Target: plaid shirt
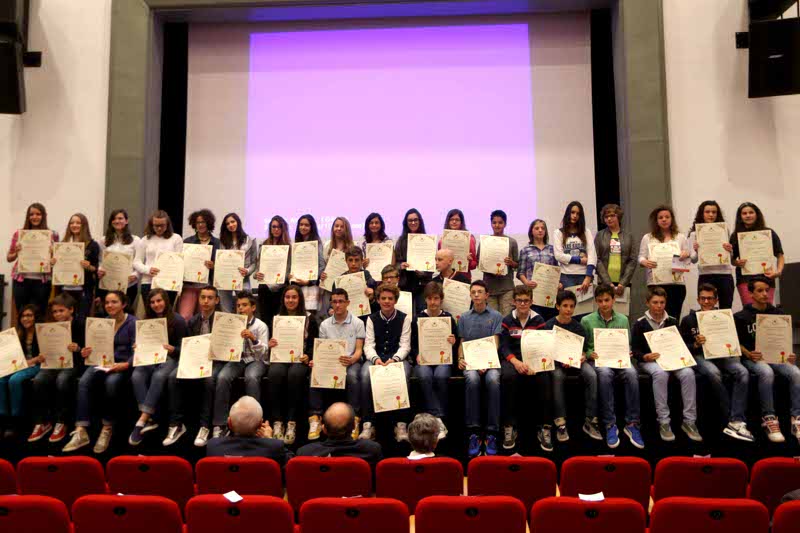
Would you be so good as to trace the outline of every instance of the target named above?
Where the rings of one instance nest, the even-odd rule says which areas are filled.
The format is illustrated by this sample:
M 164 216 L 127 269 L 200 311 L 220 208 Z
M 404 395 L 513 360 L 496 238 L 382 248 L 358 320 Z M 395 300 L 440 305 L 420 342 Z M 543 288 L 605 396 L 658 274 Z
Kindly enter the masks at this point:
M 11 276 L 14 281 L 21 282 L 27 277 L 39 277 L 43 283 L 51 280 L 51 272 L 39 274 L 27 274 L 18 272 L 18 261 L 15 261 L 12 268 Z M 18 242 L 19 238 L 18 230 L 13 234 L 11 243 L 9 247 L 9 253 L 14 252 Z M 51 243 L 58 242 L 59 240 L 59 236 L 57 232 L 51 229 Z
M 531 244 L 524 247 L 520 253 L 519 264 L 517 272 L 517 277 L 524 275 L 528 280 L 532 279 L 534 264 L 538 262 L 554 266 L 558 266 L 558 262 L 555 258 L 553 245 L 545 245 L 542 250 Z

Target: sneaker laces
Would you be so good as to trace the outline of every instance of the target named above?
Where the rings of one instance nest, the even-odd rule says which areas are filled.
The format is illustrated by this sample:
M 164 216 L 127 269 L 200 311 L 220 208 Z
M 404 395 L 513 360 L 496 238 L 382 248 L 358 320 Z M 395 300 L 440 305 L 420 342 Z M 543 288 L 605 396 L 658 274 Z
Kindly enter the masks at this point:
M 779 424 L 777 418 L 773 416 L 765 417 L 764 423 L 766 427 L 770 433 L 776 433 L 780 432 Z
M 171 440 L 175 438 L 179 430 L 179 426 L 171 426 L 169 429 L 168 433 L 167 438 Z

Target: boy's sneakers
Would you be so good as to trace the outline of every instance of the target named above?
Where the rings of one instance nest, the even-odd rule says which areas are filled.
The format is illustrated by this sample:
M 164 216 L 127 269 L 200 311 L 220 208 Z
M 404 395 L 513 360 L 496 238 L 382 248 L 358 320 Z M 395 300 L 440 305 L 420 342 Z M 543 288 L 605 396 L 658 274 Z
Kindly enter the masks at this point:
M 93 449 L 95 454 L 101 454 L 105 452 L 109 447 L 112 435 L 112 426 L 103 426 L 103 427 Z
M 745 421 L 730 421 L 723 431 L 724 434 L 733 438 L 749 442 L 754 442 L 754 437 L 751 432 L 747 429 Z
M 584 433 L 586 433 L 591 439 L 602 441 L 603 439 L 599 429 L 599 423 L 597 417 L 592 418 L 586 418 L 584 424 L 582 428 Z
M 312 415 L 309 419 L 309 429 L 307 437 L 309 441 L 319 440 L 321 433 L 320 424 L 321 420 L 319 415 Z
M 288 446 L 293 445 L 296 439 L 296 421 L 288 421 L 287 426 L 284 437 L 284 443 Z
M 556 435 L 558 442 L 565 442 L 569 441 L 569 436 L 566 424 L 556 425 Z
M 144 424 L 137 423 L 129 437 L 128 441 L 131 446 L 138 446 L 143 440 L 143 434 Z
M 362 430 L 358 438 L 364 440 L 375 440 L 376 436 L 375 435 L 375 430 L 371 422 L 364 422 Z
M 670 442 L 675 440 L 675 436 L 671 429 L 670 424 L 659 424 L 659 433 L 662 440 L 666 442 Z
M 643 440 L 639 426 L 636 423 L 626 424 L 624 431 L 625 435 L 629 438 L 630 441 L 633 446 L 639 449 L 644 449 L 645 445 Z
M 67 428 L 65 424 L 61 423 L 56 423 L 53 432 L 50 436 L 48 440 L 51 443 L 55 443 L 59 442 L 65 438 L 67 433 Z
M 175 443 L 184 435 L 186 431 L 186 427 L 183 423 L 179 425 L 173 425 L 169 426 L 166 438 L 162 442 L 162 446 L 169 446 Z
M 90 444 L 88 433 L 84 427 L 77 427 L 71 434 L 71 438 L 62 451 L 66 453 L 75 451 Z
M 767 434 L 769 440 L 774 443 L 782 443 L 786 441 L 780 429 L 777 417 L 773 415 L 769 415 L 762 418 L 762 426 Z
M 209 438 L 210 432 L 209 428 L 205 427 L 200 427 L 198 433 L 194 442 L 194 446 L 199 447 L 205 447 Z
M 480 455 L 482 443 L 478 435 L 473 433 L 470 436 L 468 440 L 468 454 L 469 458 L 474 458 Z
M 613 449 L 617 447 L 620 442 L 618 428 L 616 424 L 612 424 L 606 428 L 606 440 L 608 447 Z
M 284 434 L 284 427 L 282 421 L 275 421 L 273 425 L 273 439 L 283 440 L 285 435 Z
M 31 434 L 26 441 L 30 442 L 36 442 L 40 440 L 48 434 L 53 428 L 52 424 L 48 422 L 49 423 L 37 424 L 35 425 Z
M 214 426 L 212 436 L 212 438 L 221 438 L 225 437 L 229 434 L 228 429 L 222 426 Z
M 795 436 L 798 440 L 800 443 L 800 417 L 792 417 L 791 422 L 791 434 Z
M 496 456 L 497 454 L 496 435 L 489 435 L 486 440 L 485 451 L 487 456 Z
M 545 451 L 552 452 L 553 450 L 551 427 L 550 425 L 543 425 L 539 430 L 537 436 L 540 443 L 540 447 Z
M 516 430 L 513 425 L 505 425 L 504 428 L 504 432 L 503 449 L 513 449 L 516 445 L 516 441 L 518 436 L 518 432 Z
M 154 430 L 158 428 L 159 426 L 157 422 L 156 422 L 152 419 L 148 419 L 145 423 L 144 427 L 141 431 L 143 434 Z
M 408 442 L 408 437 L 407 424 L 403 422 L 397 422 L 394 429 L 394 434 L 396 442 L 400 443 L 401 442 Z
M 356 416 L 354 420 L 354 428 L 351 434 L 351 438 L 354 440 L 358 439 L 360 434 L 360 428 L 361 418 L 357 416 Z
M 698 442 L 702 442 L 703 440 L 695 423 L 694 422 L 684 421 L 681 426 L 682 431 L 693 441 Z

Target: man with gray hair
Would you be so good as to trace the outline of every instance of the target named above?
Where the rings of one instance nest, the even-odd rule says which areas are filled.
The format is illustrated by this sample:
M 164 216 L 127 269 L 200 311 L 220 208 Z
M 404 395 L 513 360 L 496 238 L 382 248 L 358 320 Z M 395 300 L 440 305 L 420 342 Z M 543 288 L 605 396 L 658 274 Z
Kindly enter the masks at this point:
M 413 449 L 407 459 L 414 460 L 418 460 L 435 456 L 435 449 L 438 443 L 440 427 L 437 418 L 427 413 L 421 413 L 416 415 L 408 428 L 409 437 L 409 441 Z
M 207 443 L 207 456 L 265 457 L 273 459 L 283 468 L 292 454 L 287 450 L 283 441 L 271 438 L 272 430 L 267 422 L 263 422 L 263 411 L 259 402 L 251 396 L 243 396 L 231 407 L 227 423 L 231 435 L 225 437 L 213 438 Z

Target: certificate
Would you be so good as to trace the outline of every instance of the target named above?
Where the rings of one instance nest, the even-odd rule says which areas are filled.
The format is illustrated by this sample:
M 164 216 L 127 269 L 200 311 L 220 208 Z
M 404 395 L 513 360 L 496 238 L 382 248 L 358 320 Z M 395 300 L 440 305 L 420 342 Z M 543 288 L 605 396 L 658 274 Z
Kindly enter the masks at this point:
M 673 257 L 680 254 L 680 249 L 678 243 L 674 241 L 666 242 L 650 242 L 648 245 L 648 256 L 649 260 L 656 262 L 657 266 L 652 270 L 653 281 L 657 284 L 663 283 L 668 284 L 674 283 L 673 270 Z
M 466 366 L 466 370 L 476 370 L 499 369 L 500 366 L 495 337 L 491 336 L 469 341 L 465 341 L 461 344 Z
M 309 281 L 317 280 L 319 273 L 319 249 L 317 241 L 307 241 L 305 242 L 296 242 L 292 244 L 292 257 L 291 274 L 294 278 Z
M 344 339 L 324 339 L 316 338 L 314 344 L 313 364 L 311 375 L 311 388 L 334 389 L 344 389 L 346 384 L 347 367 L 340 362 L 340 357 L 347 355 L 347 341 Z
M 20 229 L 18 232 L 18 242 L 22 247 L 19 251 L 18 256 L 17 271 L 20 273 L 49 273 L 51 270 L 51 242 L 52 234 L 50 230 L 28 230 Z
M 281 363 L 300 363 L 299 359 L 303 354 L 304 349 L 306 316 L 275 315 L 273 319 L 272 337 L 278 342 L 277 346 L 270 349 L 270 362 Z
M 564 290 L 570 291 L 574 293 L 577 300 L 573 314 L 573 316 L 577 316 L 587 314 L 593 312 L 595 309 L 594 294 L 594 286 L 590 285 L 585 292 L 579 292 L 580 285 L 575 286 L 567 287 Z
M 370 243 L 366 244 L 366 258 L 370 260 L 367 269 L 373 278 L 377 280 L 382 278 L 381 272 L 384 267 L 393 263 L 394 242 L 390 241 L 379 243 Z
M 581 364 L 581 358 L 583 354 L 584 341 L 584 337 L 557 326 L 554 326 L 553 354 L 553 358 L 563 364 L 573 368 L 580 368 Z
M 228 250 L 218 249 L 216 254 L 215 263 L 214 286 L 219 289 L 224 290 L 241 290 L 243 286 L 243 277 L 238 268 L 244 268 L 245 250 Z
M 448 337 L 452 334 L 450 317 L 421 317 L 417 319 L 418 337 L 418 351 L 421 365 L 427 365 L 452 364 L 452 346 L 448 341 Z
M 543 263 L 535 262 L 531 280 L 537 283 L 537 287 L 533 289 L 532 294 L 533 304 L 541 307 L 554 308 L 560 280 L 560 267 Z
M 552 356 L 554 343 L 554 330 L 523 330 L 521 340 L 521 349 L 522 361 L 529 367 L 529 374 L 533 374 L 555 370 L 554 361 Z
M 510 245 L 508 237 L 503 237 L 480 235 L 480 255 L 479 269 L 483 272 L 495 275 L 502 276 L 507 274 L 508 270 L 505 260 L 509 255 Z
M 103 255 L 103 260 L 101 266 L 105 273 L 103 277 L 99 279 L 99 288 L 108 291 L 116 290 L 121 291 L 125 291 L 129 285 L 129 278 L 133 272 L 133 256 L 122 252 L 105 251 Z
M 732 311 L 728 309 L 719 310 L 703 311 L 696 313 L 700 335 L 705 336 L 705 342 L 702 347 L 705 358 L 710 359 L 738 356 L 742 356 L 737 334 Z
M 210 359 L 209 355 L 210 351 L 210 334 L 183 338 L 177 374 L 177 379 L 197 379 L 211 377 L 213 363 Z
M 676 326 L 668 327 L 644 333 L 646 339 L 652 353 L 656 353 L 660 354 L 659 358 L 655 361 L 663 370 L 668 371 L 676 370 L 687 367 L 692 367 L 697 364 L 688 349 Z
M 443 230 L 441 242 L 441 249 L 448 249 L 453 253 L 454 259 L 452 268 L 458 272 L 469 272 L 469 259 L 471 236 L 470 231 L 452 230 Z
M 159 269 L 159 273 L 152 278 L 152 288 L 160 288 L 169 291 L 181 291 L 184 279 L 184 259 L 182 253 L 174 252 L 162 252 L 157 255 L 153 267 Z
M 742 274 L 747 275 L 765 274 L 769 268 L 773 267 L 775 260 L 771 230 L 759 230 L 761 231 L 742 232 L 737 234 L 739 249 L 739 258 L 748 260 L 742 268 Z
M 600 328 L 593 329 L 594 351 L 599 357 L 595 361 L 596 368 L 631 368 L 631 363 L 629 335 L 628 330 L 623 328 L 619 329 L 613 328 L 606 329 Z
M 728 251 L 724 249 L 723 244 L 728 243 L 729 239 L 727 228 L 724 222 L 718 223 L 701 223 L 695 224 L 695 237 L 698 244 L 698 260 L 700 266 L 709 266 L 730 264 L 730 256 Z
M 101 318 L 89 317 L 86 320 L 85 335 L 85 341 L 86 347 L 92 347 L 92 354 L 84 359 L 84 363 L 88 366 L 99 366 L 103 368 L 110 368 L 114 363 L 114 350 L 115 320 L 110 318 Z
M 53 244 L 53 255 L 57 262 L 53 266 L 53 285 L 67 285 L 78 286 L 84 284 L 84 269 L 81 264 L 85 257 L 84 253 L 85 243 L 79 242 L 62 242 Z
M 289 245 L 262 245 L 261 250 L 259 264 L 259 272 L 263 274 L 265 278 L 258 284 L 281 284 L 285 282 L 288 268 Z
M 327 291 L 332 291 L 337 278 L 348 271 L 348 266 L 345 257 L 345 253 L 339 250 L 333 249 L 330 253 L 324 271 L 326 275 L 326 279 L 320 282 L 320 287 Z
M 437 244 L 435 235 L 423 234 L 408 234 L 407 251 L 407 262 L 409 265 L 408 269 L 421 272 L 435 272 L 435 257 Z
M 27 364 L 23 350 L 17 332 L 15 328 L 10 328 L 0 333 L 0 377 L 4 377 L 27 368 Z
M 134 358 L 133 367 L 151 365 L 163 363 L 166 361 L 168 353 L 164 346 L 169 343 L 168 339 L 167 318 L 157 318 L 159 319 L 138 320 L 136 323 L 136 344 L 134 350 Z
M 786 363 L 787 356 L 792 353 L 792 342 L 791 319 L 791 315 L 772 315 L 758 314 L 756 317 L 756 335 L 755 346 L 756 350 L 762 353 L 765 362 L 775 364 Z
M 442 304 L 442 309 L 448 312 L 458 320 L 460 319 L 461 315 L 469 310 L 471 305 L 470 288 L 469 284 L 448 279 L 444 279 L 443 286 L 444 298 Z
M 349 298 L 349 310 L 356 316 L 361 316 L 370 314 L 370 303 L 368 298 L 364 292 L 367 288 L 364 271 L 340 276 L 337 280 L 336 287 L 344 289 L 347 293 Z
M 395 308 L 399 310 L 405 314 L 409 316 L 413 316 L 413 296 L 411 292 L 407 291 L 400 291 L 400 295 L 396 303 Z
M 66 321 L 62 322 L 53 322 L 41 324 L 35 324 L 37 341 L 39 348 L 39 353 L 45 356 L 45 361 L 41 364 L 41 368 L 46 369 L 54 369 L 56 370 L 73 368 L 73 358 L 72 354 L 68 349 L 68 345 L 72 343 L 71 326 L 71 321 Z
M 212 245 L 192 244 L 183 244 L 182 250 L 184 263 L 183 268 L 183 281 L 188 282 L 207 284 L 209 280 L 209 270 L 206 266 L 205 261 L 211 261 L 213 248 Z
M 374 411 L 376 413 L 409 408 L 410 406 L 407 383 L 404 366 L 403 362 L 398 362 L 383 366 L 371 365 L 369 368 L 372 391 Z
M 217 311 L 214 315 L 211 337 L 211 359 L 222 361 L 240 361 L 243 347 L 243 339 L 241 335 L 242 331 L 247 329 L 247 316 L 221 312 Z

